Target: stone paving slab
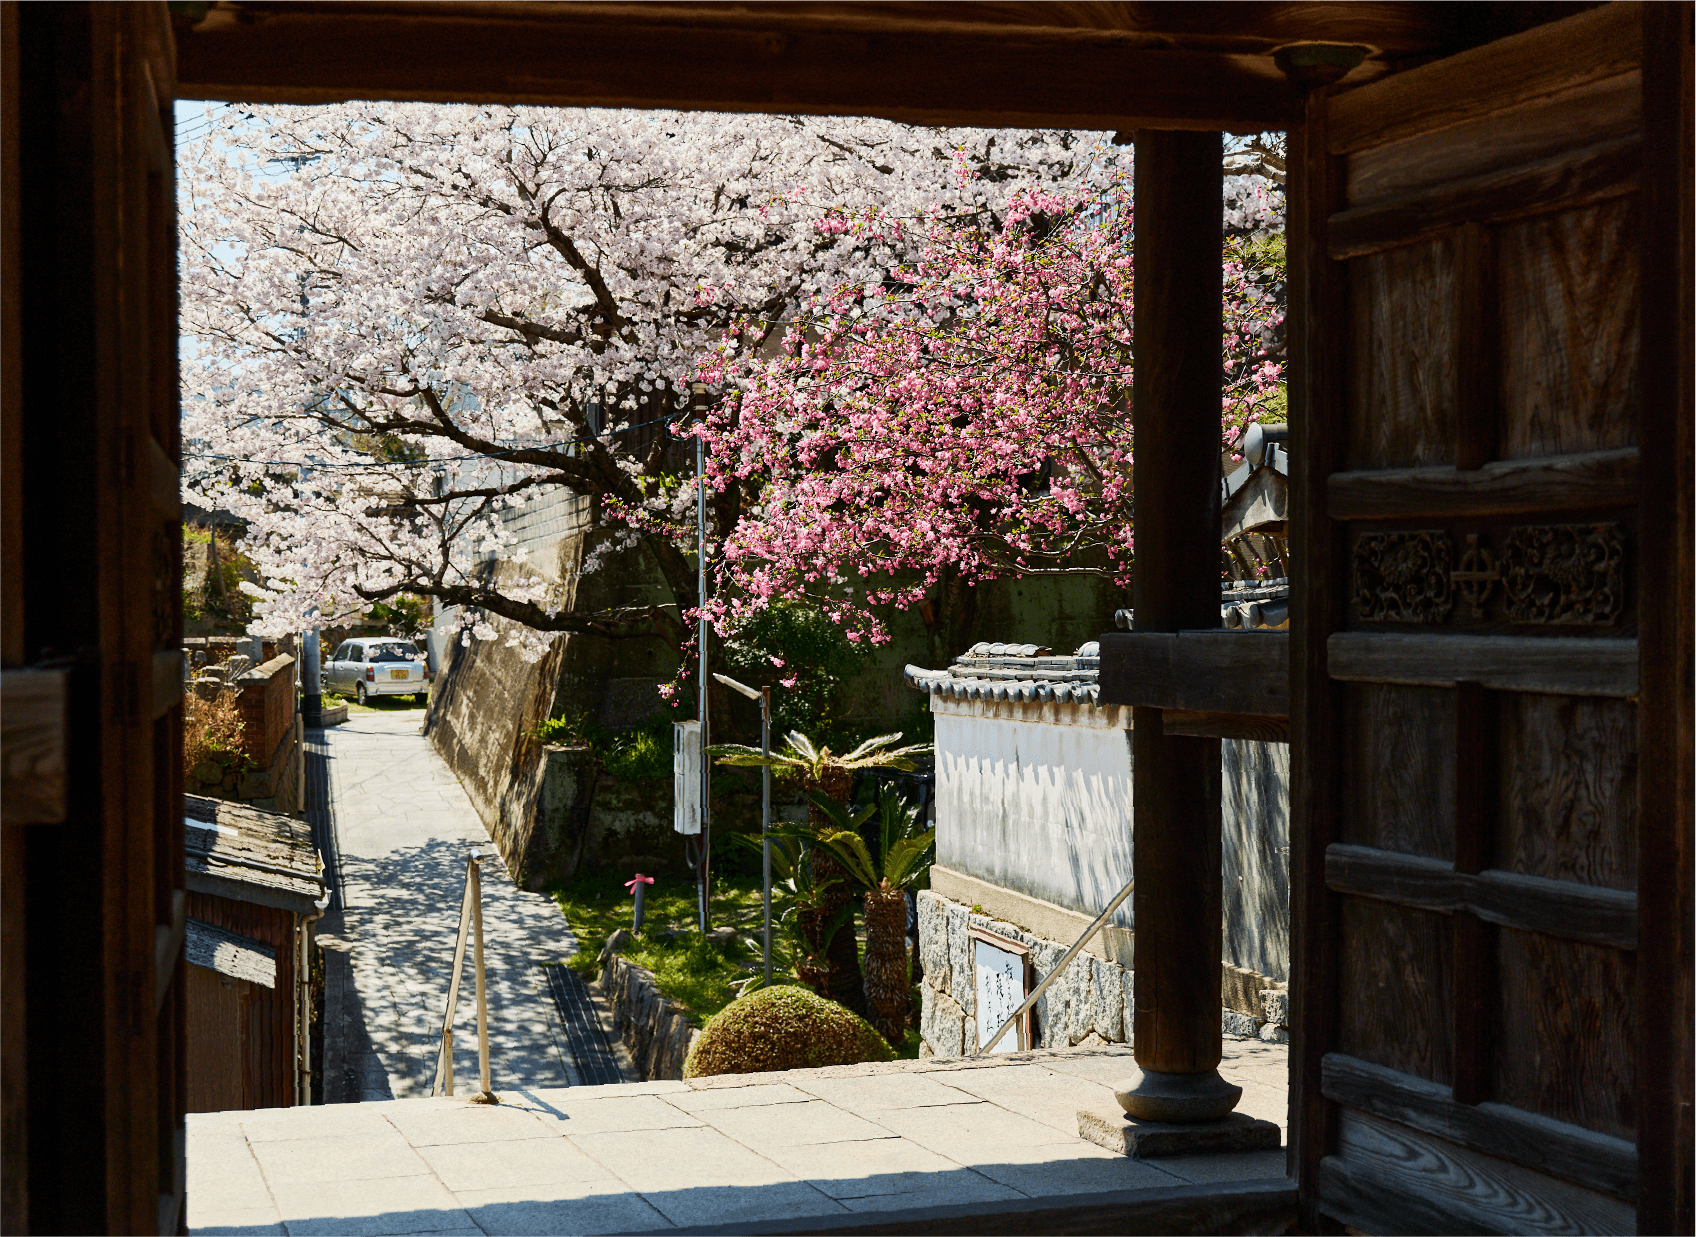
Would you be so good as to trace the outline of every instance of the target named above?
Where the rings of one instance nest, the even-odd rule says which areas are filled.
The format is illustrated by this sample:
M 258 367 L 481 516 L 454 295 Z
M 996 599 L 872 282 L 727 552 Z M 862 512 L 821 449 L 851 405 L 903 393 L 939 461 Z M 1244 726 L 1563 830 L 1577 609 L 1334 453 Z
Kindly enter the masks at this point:
M 1127 1050 L 1112 1048 L 1013 1054 L 990 1061 L 933 1060 L 623 1086 L 515 1088 L 499 1107 L 473 1106 L 462 1097 L 189 1116 L 188 1213 L 192 1233 L 395 1234 L 805 1231 L 881 1225 L 912 1231 L 932 1221 L 969 1229 L 972 1215 L 1026 1214 L 1036 1227 L 1074 1224 L 1079 1207 L 1131 1207 L 1159 1232 L 1150 1215 L 1194 1216 L 1196 1207 L 1247 1208 L 1269 1225 L 1289 1202 L 1283 1150 L 1136 1161 L 1049 1125 L 1040 1115 L 1092 1088 L 1105 1095 L 1132 1062 Z M 1242 1060 L 1265 1091 L 1287 1048 L 1257 1044 Z M 1238 1052 L 1227 1042 L 1221 1073 L 1232 1079 Z
M 469 850 L 481 850 L 491 1077 L 496 1093 L 518 1087 L 567 1086 L 577 1082 L 558 1014 L 538 965 L 562 961 L 578 948 L 566 919 L 549 897 L 516 889 L 462 786 L 420 732 L 423 710 L 353 714 L 345 724 L 322 731 L 330 786 L 330 831 L 339 883 L 337 905 L 319 926 L 341 1008 L 328 1031 L 338 1041 L 325 1049 L 341 1076 L 326 1078 L 326 1099 L 334 1102 L 429 1096 L 434 1078 Z M 467 1094 L 479 1088 L 473 969 L 469 949 L 454 1029 L 456 1091 Z

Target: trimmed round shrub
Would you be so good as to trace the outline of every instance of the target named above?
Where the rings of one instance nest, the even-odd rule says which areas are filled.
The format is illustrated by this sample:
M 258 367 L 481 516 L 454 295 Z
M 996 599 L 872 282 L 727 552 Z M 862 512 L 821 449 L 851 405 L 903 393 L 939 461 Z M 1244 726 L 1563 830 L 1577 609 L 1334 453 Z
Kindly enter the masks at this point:
M 689 1052 L 683 1072 L 684 1078 L 829 1066 L 893 1060 L 895 1053 L 870 1024 L 839 1004 L 793 984 L 760 989 L 733 1002 L 708 1022 Z

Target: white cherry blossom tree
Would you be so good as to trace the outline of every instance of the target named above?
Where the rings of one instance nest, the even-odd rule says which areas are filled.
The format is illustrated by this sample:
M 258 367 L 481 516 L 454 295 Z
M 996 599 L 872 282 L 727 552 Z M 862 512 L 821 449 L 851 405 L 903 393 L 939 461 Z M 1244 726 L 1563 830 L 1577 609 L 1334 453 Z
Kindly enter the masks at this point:
M 786 309 L 847 283 L 873 283 L 901 258 L 899 237 L 872 239 L 814 225 L 845 210 L 916 219 L 939 210 L 996 213 L 1021 183 L 1084 190 L 1120 157 L 1100 133 L 922 129 L 877 120 L 377 103 L 211 110 L 196 139 L 179 149 L 186 493 L 249 521 L 244 550 L 260 573 L 252 632 L 272 635 L 350 616 L 407 592 L 461 607 L 470 634 L 493 635 L 490 614 L 513 620 L 510 637 L 535 657 L 559 631 L 686 638 L 686 614 L 695 607 L 693 444 L 677 437 L 690 375 L 735 321 L 754 350 L 781 336 Z M 584 571 L 612 549 L 645 548 L 675 603 L 584 613 L 565 604 L 563 587 L 542 571 L 492 572 L 491 558 L 521 558 L 506 522 L 513 509 L 554 486 L 589 499 L 600 531 Z M 733 484 L 711 498 L 714 541 L 733 528 L 743 497 Z

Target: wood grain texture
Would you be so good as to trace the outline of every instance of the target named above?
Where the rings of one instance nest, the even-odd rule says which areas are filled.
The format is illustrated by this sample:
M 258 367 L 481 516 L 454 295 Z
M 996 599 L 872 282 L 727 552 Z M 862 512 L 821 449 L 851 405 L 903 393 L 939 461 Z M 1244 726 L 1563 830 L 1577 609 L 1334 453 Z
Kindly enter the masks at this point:
M 0 771 L 3 778 L 0 800 L 5 824 L 56 823 L 66 818 L 66 718 L 68 672 L 53 670 L 7 670 L 0 673 Z
M 1454 238 L 1442 236 L 1416 245 L 1366 256 L 1348 263 L 1350 315 L 1349 361 L 1350 403 L 1345 466 L 1354 470 L 1453 464 L 1457 387 L 1455 344 L 1459 323 Z
M 1328 514 L 1337 520 L 1457 519 L 1545 512 L 1627 507 L 1636 503 L 1640 469 L 1638 448 L 1630 447 L 1615 450 L 1492 462 L 1474 471 L 1443 467 L 1342 472 L 1328 478 Z
M 1636 133 L 1641 121 L 1641 74 L 1633 72 L 1579 85 L 1552 97 L 1537 99 L 1509 110 L 1356 152 L 1348 157 L 1348 202 L 1351 207 L 1401 197 L 1436 185 L 1502 168 L 1520 166 L 1570 149 Z
M 1452 986 L 1452 932 L 1445 916 L 1365 898 L 1347 897 L 1341 900 L 1340 996 L 1336 1047 L 1347 1054 L 1444 1085 L 1450 1083 L 1453 1051 L 1450 1005 Z
M 1639 947 L 1638 900 L 1632 893 L 1490 869 L 1477 875 L 1455 871 L 1452 865 L 1437 860 L 1338 842 L 1326 850 L 1326 879 L 1335 891 L 1443 914 L 1467 912 L 1495 925 L 1629 951 Z
M 1582 13 L 1411 70 L 1339 95 L 1331 104 L 1328 139 L 1331 152 L 1342 154 L 1471 122 L 1590 83 L 1637 70 L 1641 59 L 1640 6 L 1621 2 Z
M 1164 730 L 1167 735 L 1222 738 L 1266 742 L 1289 742 L 1289 718 L 1264 715 L 1250 715 L 1165 709 L 1164 714 Z
M 1414 244 L 1464 224 L 1493 224 L 1569 210 L 1637 191 L 1641 157 L 1641 139 L 1634 134 L 1544 158 L 1522 166 L 1497 168 L 1462 180 L 1444 183 L 1401 197 L 1352 208 L 1332 217 L 1329 250 L 1334 259 L 1351 259 L 1392 248 Z
M 1246 131 L 1284 127 L 1295 118 L 1299 96 L 1277 70 L 1265 41 L 1173 37 L 1159 26 L 1159 9 L 1140 22 L 1102 8 L 1106 21 L 1075 22 L 1076 6 L 1036 6 L 1021 23 L 993 6 L 977 6 L 979 20 L 950 20 L 946 5 L 920 15 L 894 7 L 820 6 L 810 21 L 806 9 L 672 4 L 343 6 L 306 4 L 243 9 L 244 22 L 210 20 L 177 40 L 183 97 L 301 103 L 370 98 L 424 101 L 884 116 L 917 124 L 1052 125 L 1114 130 L 1135 128 L 1145 120 L 1166 128 Z
M 1495 732 L 1499 713 L 1499 696 L 1465 680 L 1456 686 L 1455 803 L 1454 869 L 1471 877 L 1492 864 L 1498 813 L 1498 749 Z M 1451 1085 L 1457 1101 L 1472 1105 L 1488 1097 L 1492 1040 L 1492 1005 L 1496 987 L 1495 928 L 1475 916 L 1462 914 L 1454 918 L 1454 987 L 1453 1001 L 1455 1054 Z
M 1637 1198 L 1639 1156 L 1632 1142 L 1496 1102 L 1459 1103 L 1447 1088 L 1414 1076 L 1372 1064 L 1337 1052 L 1324 1058 L 1323 1088 L 1328 1099 L 1570 1182 L 1630 1202 Z
M 181 516 L 180 477 L 178 468 L 150 432 L 145 439 L 144 451 L 148 468 L 150 492 L 155 517 L 162 521 L 177 521 Z
M 1696 1232 L 1696 992 L 1696 892 L 1693 887 L 1696 797 L 1696 479 L 1696 325 L 1693 319 L 1693 219 L 1696 215 L 1696 72 L 1692 72 L 1696 19 L 1689 4 L 1649 5 L 1644 14 L 1643 98 L 1645 153 L 1641 246 L 1640 440 L 1652 454 L 1646 462 L 1639 519 L 1644 681 L 1639 722 L 1639 890 L 1647 949 L 1638 954 L 1639 991 L 1654 994 L 1641 1007 L 1638 1128 L 1645 1186 L 1640 1232 Z
M 1640 444 L 1637 436 L 1639 323 L 1639 208 L 1634 195 L 1501 227 L 1497 239 L 1501 349 L 1499 364 L 1503 457 L 1518 458 L 1614 449 Z
M 1462 471 L 1476 471 L 1498 456 L 1500 421 L 1496 356 L 1498 306 L 1494 230 L 1477 221 L 1466 221 L 1456 229 L 1458 320 L 1456 344 L 1456 369 L 1457 373 L 1455 467 Z
M 1492 690 L 1635 698 L 1638 691 L 1638 649 L 1636 640 L 1411 634 L 1351 631 L 1333 633 L 1328 643 L 1328 668 L 1333 678 L 1345 680 L 1448 686 L 1471 679 Z
M 1499 933 L 1500 997 L 1494 1092 L 1497 1101 L 1624 1139 L 1635 1138 L 1637 1021 L 1635 997 L 1635 957 L 1629 952 L 1532 933 L 1504 930 Z
M 151 669 L 150 695 L 151 719 L 158 719 L 167 711 L 181 701 L 183 693 L 183 653 L 178 650 L 161 650 L 153 655 Z
M 1518 693 L 1502 699 L 1502 780 L 1499 802 L 1501 818 L 1498 866 L 1519 873 L 1622 890 L 1635 890 L 1638 877 L 1638 804 L 1637 704 L 1621 700 Z
M 1372 1232 L 1443 1234 L 1466 1233 L 1624 1233 L 1635 1229 L 1634 1209 L 1624 1202 L 1370 1115 L 1345 1110 L 1340 1119 L 1337 1155 L 1327 1158 L 1320 1186 L 1326 1210 L 1344 1222 Z
M 1328 93 L 1321 86 L 1308 92 L 1302 125 L 1289 133 L 1289 379 L 1291 460 L 1289 522 L 1292 559 L 1304 565 L 1292 580 L 1290 692 L 1291 750 L 1291 987 L 1303 995 L 1295 1005 L 1290 1058 L 1289 1170 L 1301 1188 L 1303 1231 L 1320 1232 L 1319 1170 L 1334 1138 L 1335 1109 L 1320 1093 L 1321 1058 L 1336 1045 L 1341 1001 L 1339 901 L 1324 882 L 1324 850 L 1337 837 L 1343 809 L 1343 688 L 1325 673 L 1325 640 L 1344 623 L 1348 585 L 1343 526 L 1325 517 L 1323 480 L 1342 465 L 1346 430 L 1347 283 L 1343 268 L 1326 257 L 1326 221 L 1342 202 L 1342 161 L 1327 154 Z
M 1438 689 L 1382 684 L 1364 684 L 1347 688 L 1348 762 L 1346 776 L 1347 811 L 1342 822 L 1341 837 L 1344 842 L 1448 861 L 1453 860 L 1455 831 L 1455 710 L 1451 693 Z
M 1289 642 L 1287 633 L 1219 632 L 1114 632 L 1101 634 L 1100 702 L 1201 712 L 1285 716 L 1289 713 Z

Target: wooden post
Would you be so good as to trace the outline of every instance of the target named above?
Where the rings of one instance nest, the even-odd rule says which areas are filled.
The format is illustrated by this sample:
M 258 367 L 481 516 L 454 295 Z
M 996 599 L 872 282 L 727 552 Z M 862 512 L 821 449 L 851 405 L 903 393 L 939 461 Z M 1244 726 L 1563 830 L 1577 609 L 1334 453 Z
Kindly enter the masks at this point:
M 1137 631 L 1173 632 L 1219 626 L 1220 408 L 1222 365 L 1222 147 L 1219 133 L 1142 130 L 1135 134 L 1135 517 L 1134 624 Z M 1139 1072 L 1117 1092 L 1120 1104 L 1135 1119 L 1191 1122 L 1223 1119 L 1242 1093 L 1221 1078 L 1221 804 L 1219 739 L 1166 735 L 1160 708 L 1133 708 L 1135 1051 Z
M 499 1102 L 498 1097 L 492 1092 L 487 1024 L 483 920 L 480 881 L 480 864 L 478 856 L 473 855 L 469 867 L 474 941 L 475 991 L 476 998 L 481 1090 L 472 1100 L 477 1103 L 492 1104 Z

